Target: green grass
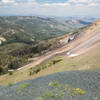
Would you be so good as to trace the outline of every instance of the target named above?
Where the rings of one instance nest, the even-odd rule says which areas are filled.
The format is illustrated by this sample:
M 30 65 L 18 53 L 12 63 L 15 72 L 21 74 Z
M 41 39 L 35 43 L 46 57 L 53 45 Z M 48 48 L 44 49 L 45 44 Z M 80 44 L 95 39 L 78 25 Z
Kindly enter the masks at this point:
M 38 73 L 41 71 L 46 69 L 62 61 L 62 59 L 60 58 L 55 58 L 57 59 L 53 59 L 47 62 L 45 60 L 45 62 L 41 64 L 36 66 L 37 67 L 31 68 L 30 67 L 29 74 L 30 76 Z
M 36 99 L 37 100 L 46 100 L 52 98 L 56 100 L 61 100 L 64 95 L 68 95 L 72 97 L 74 97 L 78 95 L 82 95 L 80 96 L 85 95 L 86 91 L 82 89 L 78 88 L 74 88 L 74 87 L 67 84 L 61 84 L 57 81 L 54 81 L 49 83 L 49 88 L 52 87 L 51 90 L 51 91 L 45 93 L 41 96 Z
M 30 84 L 29 83 L 25 83 L 21 85 L 20 85 L 17 90 L 17 94 L 21 95 L 23 92 L 25 88 L 29 87 Z

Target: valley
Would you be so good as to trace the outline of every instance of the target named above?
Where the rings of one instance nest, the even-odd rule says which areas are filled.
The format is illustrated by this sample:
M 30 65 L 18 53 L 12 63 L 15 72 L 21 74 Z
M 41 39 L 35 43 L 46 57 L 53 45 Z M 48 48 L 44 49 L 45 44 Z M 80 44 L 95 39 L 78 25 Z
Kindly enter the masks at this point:
M 92 23 L 92 20 L 87 21 L 87 24 L 85 20 L 82 21 L 82 19 L 74 19 L 74 22 L 73 19 L 53 18 L 45 18 L 33 16 L 14 16 L 8 17 L 4 16 L 6 17 L 0 17 L 0 56 L 0 74 L 4 74 L 8 72 L 8 70 L 14 70 L 23 66 L 30 62 L 28 62 L 28 58 L 32 58 L 35 57 L 40 56 L 52 50 L 54 50 L 63 46 L 65 44 L 60 42 L 61 38 L 65 37 L 67 36 L 64 34 L 67 34 L 70 32 L 78 32 L 76 31 L 80 28 L 82 28 Z M 65 40 L 67 42 L 68 40 L 69 39 Z
M 0 0 L 0 100 L 100 100 L 100 1 L 98 0 Z
M 14 41 L 11 43 L 4 43 L 0 48 L 2 57 L 1 58 L 5 55 L 5 59 L 8 55 L 9 61 L 10 63 L 11 59 L 13 61 L 13 57 L 17 57 L 15 59 L 16 63 L 9 64 L 9 68 L 5 67 L 4 68 L 9 71 L 4 74 L 0 75 L 0 97 L 4 100 L 17 100 L 17 98 L 21 100 L 27 100 L 27 96 L 30 100 L 55 100 L 55 98 L 58 100 L 65 100 L 66 97 L 70 100 L 84 100 L 88 98 L 90 100 L 95 100 L 93 99 L 99 100 L 100 96 L 98 91 L 100 90 L 99 86 L 100 78 L 100 25 L 100 20 L 97 20 L 92 24 L 73 31 L 70 31 L 69 33 L 46 40 L 40 40 L 34 44 L 32 44 L 20 41 Z M 22 62 L 21 64 L 18 62 Z M 9 56 L 11 55 L 12 57 Z M 14 66 L 17 65 L 16 67 Z M 7 89 L 6 91 L 4 90 Z
M 10 76 L 9 73 L 5 75 L 1 76 L 0 81 L 1 79 L 1 84 L 5 84 L 5 80 L 6 82 L 6 84 L 19 82 L 20 81 L 24 80 L 38 77 L 57 72 L 67 70 L 69 71 L 74 70 L 90 70 L 95 69 L 95 70 L 100 68 L 99 63 L 100 51 L 99 53 L 100 45 L 99 29 L 97 33 L 91 32 L 95 30 L 95 29 L 90 31 L 90 30 L 92 26 L 87 27 L 89 28 L 84 28 L 78 31 L 74 37 L 70 42 L 66 42 L 67 41 L 72 37 L 73 37 L 72 32 L 69 36 L 69 34 L 62 37 L 59 41 L 64 43 L 65 40 L 65 42 L 64 46 L 62 46 L 62 47 L 47 53 L 38 57 L 32 58 L 28 60 L 32 61 L 28 64 L 20 68 L 19 68 L 12 73 L 14 74 Z M 36 74 L 31 76 L 29 75 L 29 71 L 30 69 L 38 66 L 39 64 L 41 68 L 42 64 L 43 66 L 43 62 L 47 62 L 53 59 L 59 58 L 60 56 L 62 60 L 62 61 L 57 64 L 53 65 L 49 68 L 49 67 L 43 70 L 42 70 Z M 77 57 L 73 58 L 73 51 L 76 51 L 80 53 L 80 52 L 82 53 L 78 55 L 74 55 Z M 87 36 L 89 37 L 84 38 L 85 35 L 89 34 L 89 30 L 91 34 Z M 95 26 L 94 27 L 97 31 L 97 26 Z M 98 25 L 98 30 L 99 28 L 99 23 Z M 74 46 L 77 46 L 76 49 Z M 81 50 L 83 51 L 85 52 L 81 52 Z M 72 52 L 72 53 L 68 54 L 70 52 Z M 84 34 L 82 33 L 87 32 Z M 81 42 L 84 41 L 85 39 L 85 42 Z M 74 49 L 72 48 L 74 47 Z M 91 58 L 91 62 L 90 60 Z

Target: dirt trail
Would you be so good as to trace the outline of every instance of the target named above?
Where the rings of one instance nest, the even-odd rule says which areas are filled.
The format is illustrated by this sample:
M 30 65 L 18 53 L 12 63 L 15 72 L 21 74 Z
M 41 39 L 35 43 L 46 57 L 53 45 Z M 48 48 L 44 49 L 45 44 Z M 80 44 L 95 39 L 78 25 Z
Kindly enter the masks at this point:
M 90 49 L 88 48 L 92 48 L 96 46 L 95 45 L 99 44 L 100 46 L 100 21 L 98 21 L 96 22 L 89 27 L 84 30 L 85 31 L 80 32 L 79 36 L 74 40 L 64 46 L 63 47 L 56 50 L 52 51 L 49 53 L 39 57 L 33 59 L 35 59 L 35 60 L 29 64 L 18 69 L 16 70 L 28 69 L 34 67 L 44 61 L 48 59 L 53 56 L 55 56 L 55 55 L 64 53 L 68 56 L 70 57 L 77 56 L 83 53 L 88 52 L 86 51 Z
M 73 45 L 71 49 L 67 54 L 69 57 L 74 57 L 84 53 L 88 50 L 92 48 L 97 46 L 98 43 L 100 46 L 100 20 L 97 21 L 92 24 L 92 25 L 82 32 L 80 33 L 80 37 L 78 37 L 76 41 L 74 41 L 72 45 Z
M 70 58 L 71 57 L 79 55 L 85 52 L 86 52 L 86 50 L 94 45 L 96 45 L 99 41 L 100 43 L 100 34 L 96 34 L 95 36 L 91 38 L 86 41 L 85 41 L 76 47 L 72 49 L 69 53 Z
M 58 54 L 60 54 L 64 52 L 68 51 L 69 48 L 66 48 L 69 46 L 66 45 L 64 46 L 63 47 L 53 51 L 48 54 L 43 55 L 39 57 L 33 58 L 33 61 L 30 63 L 16 70 L 28 69 L 34 67 L 39 64 L 48 59 Z

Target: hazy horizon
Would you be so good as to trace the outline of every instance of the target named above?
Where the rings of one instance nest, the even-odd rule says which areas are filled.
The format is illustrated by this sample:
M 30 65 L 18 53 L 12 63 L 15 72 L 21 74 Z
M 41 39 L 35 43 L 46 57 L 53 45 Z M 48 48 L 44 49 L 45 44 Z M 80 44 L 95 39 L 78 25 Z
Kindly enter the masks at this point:
M 99 18 L 100 16 L 100 1 L 98 0 L 0 0 L 0 16 L 35 16 L 33 15 L 40 16 L 48 16 L 52 17 L 50 16 L 66 17 L 72 16 L 75 17 L 94 17 Z

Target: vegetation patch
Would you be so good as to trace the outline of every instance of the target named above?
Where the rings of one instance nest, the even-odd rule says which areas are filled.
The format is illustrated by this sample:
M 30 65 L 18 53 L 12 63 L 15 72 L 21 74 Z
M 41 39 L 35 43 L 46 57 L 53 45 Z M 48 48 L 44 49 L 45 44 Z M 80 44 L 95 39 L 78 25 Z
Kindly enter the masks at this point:
M 9 75 L 13 75 L 13 72 L 11 71 L 10 70 Z
M 48 87 L 52 89 L 48 92 L 47 92 L 41 96 L 35 99 L 38 100 L 47 100 L 51 98 L 53 98 L 55 100 L 62 100 L 62 97 L 66 95 L 67 96 L 74 97 L 78 95 L 81 95 L 79 96 L 84 95 L 85 95 L 86 91 L 82 89 L 79 88 L 75 88 L 67 84 L 61 84 L 57 81 L 52 81 L 54 82 L 50 82 L 48 86 L 50 86 Z
M 9 88 L 10 87 L 14 85 L 11 83 L 8 84 Z
M 29 87 L 29 83 L 25 83 L 21 85 L 20 85 L 17 90 L 17 94 L 22 94 L 25 88 Z
M 52 66 L 59 62 L 61 62 L 63 60 L 60 58 L 56 59 L 54 59 L 45 64 L 41 64 L 36 66 L 37 67 L 31 68 L 30 67 L 29 74 L 29 75 L 33 75 L 39 73 L 40 71 Z

